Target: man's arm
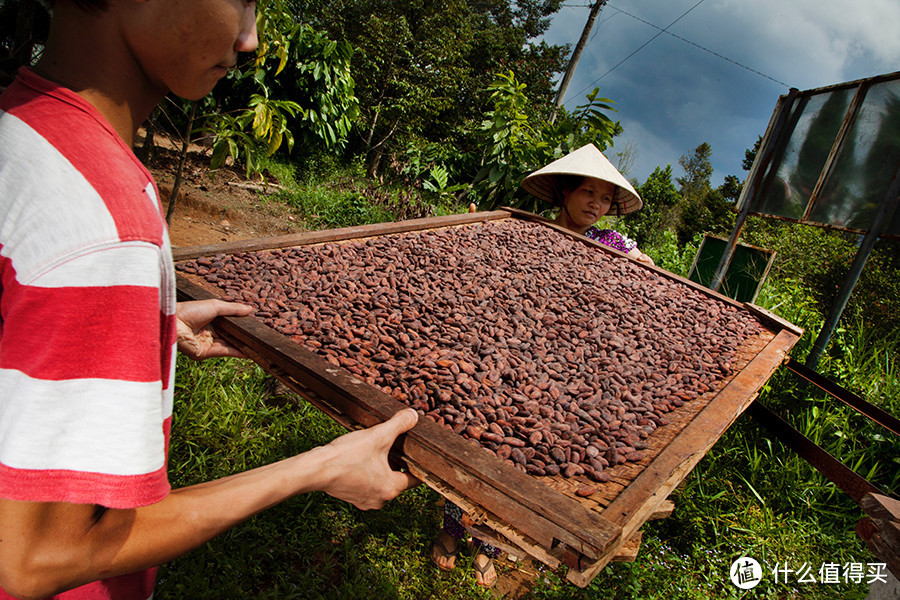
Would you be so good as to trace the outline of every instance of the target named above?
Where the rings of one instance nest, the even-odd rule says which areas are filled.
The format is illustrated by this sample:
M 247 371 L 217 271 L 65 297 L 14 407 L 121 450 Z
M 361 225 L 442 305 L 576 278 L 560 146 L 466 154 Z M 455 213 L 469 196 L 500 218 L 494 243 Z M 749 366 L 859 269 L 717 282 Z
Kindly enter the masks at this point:
M 278 462 L 224 478 L 172 491 L 165 499 L 155 504 L 135 509 L 108 509 L 98 517 L 95 505 L 24 502 L 0 499 L 0 586 L 10 594 L 24 598 L 40 598 L 96 580 L 152 567 L 172 559 L 198 546 L 261 511 L 295 495 L 311 491 L 323 491 L 363 509 L 378 508 L 404 490 L 419 482 L 407 474 L 393 471 L 387 462 L 387 453 L 397 436 L 413 427 L 418 417 L 414 410 L 406 409 L 381 425 L 341 436 L 329 444 Z

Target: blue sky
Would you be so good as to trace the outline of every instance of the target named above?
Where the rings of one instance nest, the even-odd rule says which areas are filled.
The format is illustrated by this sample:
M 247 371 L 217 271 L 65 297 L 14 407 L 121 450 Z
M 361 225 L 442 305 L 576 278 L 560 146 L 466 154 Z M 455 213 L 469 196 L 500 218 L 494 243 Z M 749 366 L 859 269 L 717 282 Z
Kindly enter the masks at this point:
M 728 173 L 745 179 L 741 164 L 745 152 L 765 130 L 779 96 L 793 87 L 804 90 L 900 70 L 900 0 L 610 0 L 600 13 L 563 102 L 569 109 L 585 102 L 585 95 L 598 86 L 601 96 L 611 98 L 617 111 L 609 116 L 620 121 L 625 131 L 606 155 L 616 163 L 615 152 L 629 146 L 633 153 L 628 176 L 642 183 L 657 165 L 672 164 L 675 178 L 684 174 L 677 162 L 682 155 L 689 155 L 703 141 L 712 147 L 713 185 L 718 185 Z M 567 0 L 544 37 L 548 43 L 575 45 L 587 19 L 591 0 Z M 667 31 L 685 40 L 663 33 L 633 56 L 627 58 L 658 33 L 680 17 Z

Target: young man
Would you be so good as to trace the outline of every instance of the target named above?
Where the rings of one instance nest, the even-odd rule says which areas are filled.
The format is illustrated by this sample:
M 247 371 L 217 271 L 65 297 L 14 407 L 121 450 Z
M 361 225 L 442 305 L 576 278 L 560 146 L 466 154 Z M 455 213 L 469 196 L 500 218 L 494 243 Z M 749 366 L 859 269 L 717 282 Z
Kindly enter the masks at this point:
M 255 4 L 239 0 L 56 0 L 50 35 L 42 58 L 0 96 L 0 597 L 150 598 L 154 586 L 154 566 L 196 547 L 256 513 L 297 494 L 319 489 L 364 509 L 377 508 L 416 482 L 409 475 L 391 471 L 386 454 L 397 436 L 415 426 L 416 412 L 404 409 L 383 425 L 345 435 L 326 446 L 250 471 L 187 488 L 170 490 L 166 475 L 175 346 L 197 359 L 240 354 L 217 340 L 208 325 L 218 315 L 248 315 L 249 307 L 216 301 L 176 305 L 171 255 L 155 183 L 130 150 L 136 129 L 169 90 L 189 99 L 203 98 L 243 53 L 256 49 Z

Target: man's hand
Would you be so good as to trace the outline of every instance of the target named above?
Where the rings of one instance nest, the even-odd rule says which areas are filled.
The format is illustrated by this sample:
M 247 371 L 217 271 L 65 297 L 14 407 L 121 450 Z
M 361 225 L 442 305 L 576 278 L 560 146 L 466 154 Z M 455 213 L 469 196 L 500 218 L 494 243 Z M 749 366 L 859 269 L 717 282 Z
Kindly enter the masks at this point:
M 202 360 L 214 357 L 236 357 L 243 358 L 243 354 L 217 337 L 210 324 L 217 316 L 246 316 L 253 312 L 253 307 L 245 305 L 213 299 L 178 303 L 176 310 L 177 326 L 177 341 L 178 349 L 193 360 Z
M 388 462 L 388 452 L 399 435 L 413 428 L 418 420 L 418 415 L 413 409 L 403 409 L 385 422 L 367 429 L 351 432 L 332 441 L 324 449 L 331 452 L 331 458 L 322 466 L 327 470 L 330 481 L 323 487 L 323 491 L 336 498 L 349 502 L 363 510 L 380 508 L 403 491 L 419 484 L 418 480 L 407 473 L 392 470 Z

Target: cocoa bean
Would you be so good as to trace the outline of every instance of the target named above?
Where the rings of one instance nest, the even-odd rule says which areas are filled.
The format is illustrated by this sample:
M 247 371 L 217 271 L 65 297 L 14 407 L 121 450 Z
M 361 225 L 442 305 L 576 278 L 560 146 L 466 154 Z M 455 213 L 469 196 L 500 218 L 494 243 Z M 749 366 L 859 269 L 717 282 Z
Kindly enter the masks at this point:
M 575 476 L 584 474 L 585 470 L 582 466 L 575 463 L 569 463 L 565 466 L 563 474 L 566 478 L 570 478 Z
M 598 491 L 596 489 L 590 486 L 584 485 L 579 485 L 575 490 L 575 495 L 581 497 L 587 497 L 593 495 Z
M 480 439 L 499 444 L 502 444 L 504 440 L 504 437 L 496 434 L 492 432 L 483 432 Z
M 592 479 L 597 482 L 601 483 L 605 483 L 610 481 L 610 477 L 608 473 L 604 471 L 594 469 L 587 475 Z
M 566 455 L 563 449 L 557 446 L 553 446 L 555 447 L 550 448 L 550 457 L 557 463 L 561 463 L 565 462 Z
M 733 307 L 619 257 L 597 258 L 597 251 L 535 224 L 508 219 L 469 226 L 406 233 L 359 240 L 202 258 L 179 263 L 175 268 L 222 290 L 222 297 L 254 305 L 256 318 L 346 371 L 486 448 L 516 448 L 529 463 L 510 461 L 532 474 L 559 474 L 559 464 L 579 464 L 591 479 L 625 460 L 643 460 L 654 431 L 668 423 L 667 413 L 699 398 L 712 396 L 743 363 L 737 352 L 748 339 L 766 331 L 748 311 Z M 549 260 L 570 265 L 570 270 L 546 269 Z M 598 289 L 609 290 L 603 297 L 590 296 Z
M 528 462 L 526 457 L 522 450 L 516 446 L 511 449 L 510 458 L 515 462 L 523 465 Z

